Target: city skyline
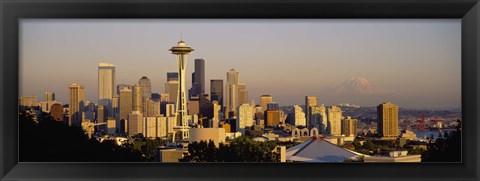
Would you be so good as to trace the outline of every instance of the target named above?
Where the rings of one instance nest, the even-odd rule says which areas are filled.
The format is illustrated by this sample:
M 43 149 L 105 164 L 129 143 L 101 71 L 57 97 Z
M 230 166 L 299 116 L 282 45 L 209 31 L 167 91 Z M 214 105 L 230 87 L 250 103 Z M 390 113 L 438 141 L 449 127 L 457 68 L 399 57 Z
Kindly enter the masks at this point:
M 389 101 L 398 103 L 400 107 L 415 108 L 459 108 L 461 104 L 460 95 L 460 20 L 311 20 L 291 21 L 239 20 L 230 22 L 217 20 L 141 20 L 137 21 L 83 20 L 66 21 L 56 20 L 22 20 L 20 25 L 21 29 L 20 76 L 20 96 L 34 95 L 40 98 L 48 91 L 54 92 L 58 100 L 65 104 L 67 99 L 68 85 L 74 82 L 85 85 L 85 100 L 97 101 L 97 64 L 103 62 L 116 65 L 116 84 L 135 84 L 143 75 L 151 79 L 152 93 L 163 93 L 167 72 L 175 72 L 176 66 L 167 48 L 178 40 L 179 36 L 173 35 L 182 32 L 190 45 L 197 50 L 188 63 L 186 89 L 191 88 L 191 76 L 194 59 L 205 59 L 205 90 L 210 90 L 210 80 L 217 79 L 227 82 L 226 73 L 232 68 L 239 72 L 239 79 L 246 84 L 249 95 L 248 103 L 252 98 L 259 104 L 261 95 L 267 94 L 272 95 L 273 101 L 281 105 L 303 104 L 305 96 L 317 96 L 319 104 L 333 105 L 344 102 L 374 107 L 379 103 Z M 374 100 L 373 104 L 361 99 L 342 99 L 356 94 L 340 90 L 343 86 L 365 84 L 367 92 L 360 95 L 367 98 L 372 96 L 383 101 Z M 207 32 L 212 24 L 216 26 L 217 34 L 213 35 Z M 370 45 L 358 46 L 366 41 L 365 37 L 370 37 Z M 219 33 L 226 29 L 232 31 L 231 34 Z M 154 36 L 155 32 L 163 36 L 159 38 Z M 98 47 L 92 47 L 91 43 L 98 43 Z M 271 43 L 271 49 L 263 49 Z M 51 29 L 59 30 L 52 35 Z M 233 37 L 234 31 L 238 32 L 237 37 Z M 136 35 L 144 31 L 147 35 Z M 348 27 L 356 27 L 355 32 Z M 118 27 L 118 30 L 105 34 Z

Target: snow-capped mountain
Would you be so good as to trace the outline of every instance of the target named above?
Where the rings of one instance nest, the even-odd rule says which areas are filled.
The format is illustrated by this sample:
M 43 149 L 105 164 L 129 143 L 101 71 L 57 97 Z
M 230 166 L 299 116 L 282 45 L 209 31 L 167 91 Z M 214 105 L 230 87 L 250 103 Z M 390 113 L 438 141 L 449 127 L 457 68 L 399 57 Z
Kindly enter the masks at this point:
M 385 95 L 390 93 L 390 92 L 382 88 L 374 86 L 366 79 L 361 77 L 354 77 L 344 82 L 338 86 L 334 89 L 334 94 L 337 95 Z

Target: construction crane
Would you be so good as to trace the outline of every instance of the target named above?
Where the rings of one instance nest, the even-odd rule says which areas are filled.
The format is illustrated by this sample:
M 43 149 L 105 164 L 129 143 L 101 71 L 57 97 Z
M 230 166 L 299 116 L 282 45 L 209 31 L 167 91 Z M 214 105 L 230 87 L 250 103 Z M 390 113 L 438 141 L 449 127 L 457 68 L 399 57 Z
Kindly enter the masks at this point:
M 421 118 L 418 120 L 417 121 L 418 125 L 417 123 L 417 130 L 421 131 L 425 131 L 425 125 L 424 112 L 421 113 Z
M 90 121 L 85 121 L 81 123 L 82 128 L 85 132 L 85 134 L 87 134 L 89 138 L 90 140 L 92 136 L 95 131 L 94 125 L 95 126 L 104 125 L 107 123 L 94 123 Z

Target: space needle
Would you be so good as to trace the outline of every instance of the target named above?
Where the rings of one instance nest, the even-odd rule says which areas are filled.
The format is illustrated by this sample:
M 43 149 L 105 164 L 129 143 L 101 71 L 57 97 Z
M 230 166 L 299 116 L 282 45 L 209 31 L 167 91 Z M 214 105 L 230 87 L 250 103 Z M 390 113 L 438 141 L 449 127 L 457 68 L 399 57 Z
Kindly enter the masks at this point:
M 177 46 L 172 47 L 169 51 L 176 55 L 176 60 L 178 68 L 178 72 L 179 78 L 178 76 L 179 83 L 177 101 L 175 118 L 176 116 L 177 126 L 174 126 L 173 142 L 175 142 L 175 136 L 176 138 L 175 132 L 181 132 L 181 140 L 185 140 L 189 138 L 188 130 L 189 130 L 187 114 L 187 109 L 185 81 L 185 73 L 187 62 L 188 54 L 195 50 L 187 46 L 185 42 L 182 40 L 178 42 Z

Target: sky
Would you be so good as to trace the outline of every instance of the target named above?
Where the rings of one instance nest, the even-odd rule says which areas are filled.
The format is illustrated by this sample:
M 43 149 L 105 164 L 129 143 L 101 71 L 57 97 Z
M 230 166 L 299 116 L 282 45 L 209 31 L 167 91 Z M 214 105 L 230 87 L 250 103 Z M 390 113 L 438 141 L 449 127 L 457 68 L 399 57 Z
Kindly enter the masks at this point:
M 233 68 L 239 72 L 240 82 L 246 84 L 250 100 L 254 98 L 257 105 L 261 95 L 268 94 L 273 96 L 273 101 L 283 105 L 304 104 L 305 96 L 318 96 L 319 103 L 330 105 L 346 102 L 363 106 L 375 106 L 382 102 L 390 101 L 406 108 L 461 108 L 461 19 L 397 20 L 349 19 L 283 20 L 243 20 L 239 19 L 217 20 L 177 19 L 63 19 L 21 19 L 20 24 L 20 88 L 20 96 L 37 96 L 39 101 L 43 101 L 45 91 L 54 91 L 58 101 L 68 104 L 68 85 L 75 82 L 85 85 L 85 99 L 97 102 L 98 94 L 98 64 L 102 62 L 116 65 L 116 83 L 136 84 L 142 76 L 147 76 L 152 81 L 152 92 L 163 93 L 166 80 L 166 73 L 176 71 L 175 56 L 167 50 L 176 44 L 181 39 L 196 50 L 188 57 L 186 89 L 191 88 L 191 74 L 194 69 L 194 58 L 201 58 L 205 60 L 206 94 L 210 89 L 210 79 L 223 79 L 226 83 L 226 72 Z M 372 86 L 388 91 L 389 95 L 356 95 L 350 92 L 343 95 L 334 95 L 335 89 L 356 76 L 367 80 Z M 356 99 L 371 96 L 375 98 Z

